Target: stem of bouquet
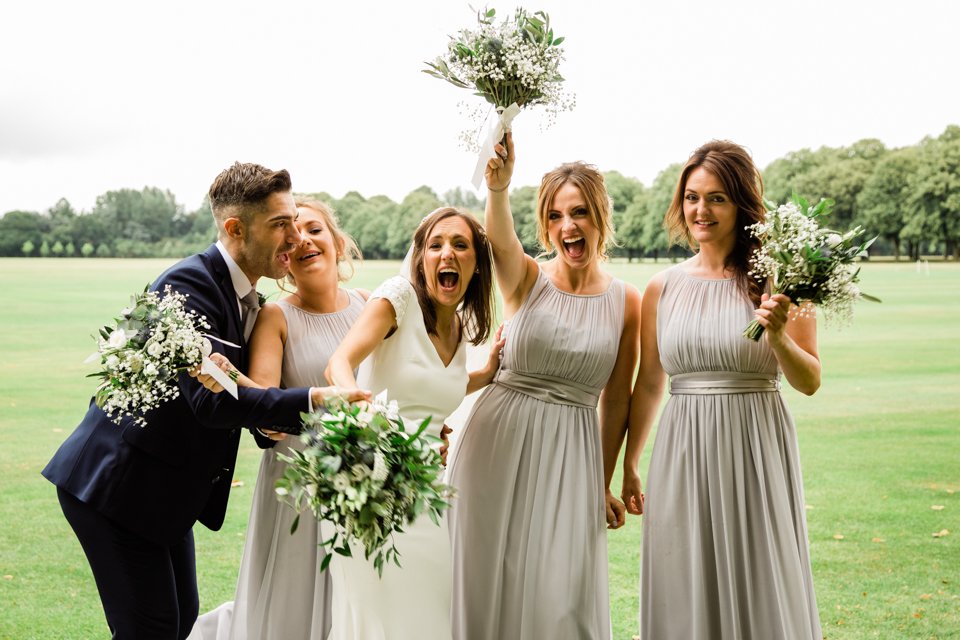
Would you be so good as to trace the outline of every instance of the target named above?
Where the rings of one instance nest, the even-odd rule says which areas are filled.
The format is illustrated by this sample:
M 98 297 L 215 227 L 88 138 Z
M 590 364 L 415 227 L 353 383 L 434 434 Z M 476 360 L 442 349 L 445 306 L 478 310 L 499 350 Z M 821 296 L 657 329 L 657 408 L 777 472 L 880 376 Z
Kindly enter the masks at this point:
M 743 333 L 743 336 L 755 342 L 758 342 L 764 333 L 765 329 L 755 318 L 746 328 Z
M 766 330 L 759 322 L 756 318 L 748 324 L 742 335 L 747 338 L 755 342 L 758 342 Z M 787 284 L 778 282 L 779 278 L 775 278 L 775 285 L 771 295 L 782 294 L 788 289 Z
M 743 332 L 743 336 L 755 342 L 758 342 L 766 329 L 755 319 L 750 322 Z M 786 283 L 780 281 L 781 270 L 777 268 L 773 277 L 773 295 L 784 292 L 787 288 Z

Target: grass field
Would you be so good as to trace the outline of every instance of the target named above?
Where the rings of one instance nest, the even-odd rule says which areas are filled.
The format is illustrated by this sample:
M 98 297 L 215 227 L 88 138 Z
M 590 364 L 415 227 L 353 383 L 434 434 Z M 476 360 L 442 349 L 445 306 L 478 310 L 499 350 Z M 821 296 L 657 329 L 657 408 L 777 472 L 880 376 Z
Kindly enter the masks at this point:
M 812 399 L 786 391 L 798 425 L 815 581 L 824 634 L 827 639 L 960 639 L 960 265 L 931 264 L 928 272 L 918 272 L 912 264 L 868 264 L 864 270 L 864 289 L 884 300 L 883 305 L 861 304 L 853 328 L 821 331 L 824 385 Z M 81 549 L 60 512 L 52 486 L 38 472 L 82 416 L 94 383 L 84 377 L 93 367 L 82 362 L 95 348 L 90 334 L 124 305 L 128 294 L 139 289 L 171 262 L 166 260 L 0 259 L 0 447 L 0 639 L 104 638 L 108 635 L 92 578 Z M 201 611 L 232 598 L 259 455 L 251 438 L 243 441 L 236 477 L 245 484 L 234 490 L 223 530 L 196 529 Z M 615 639 L 629 639 L 636 631 L 640 519 L 630 518 L 627 528 L 610 534 L 610 576 Z M 650 275 L 668 264 L 611 264 L 613 273 L 642 288 Z M 370 287 L 397 270 L 397 262 L 364 264 L 353 285 Z

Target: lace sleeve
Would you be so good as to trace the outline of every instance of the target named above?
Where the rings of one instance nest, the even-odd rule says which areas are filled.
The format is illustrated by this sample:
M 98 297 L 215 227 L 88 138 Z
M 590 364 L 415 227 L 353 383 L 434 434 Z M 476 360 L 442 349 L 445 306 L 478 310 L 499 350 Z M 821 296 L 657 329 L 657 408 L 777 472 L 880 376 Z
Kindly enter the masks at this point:
M 393 307 L 395 312 L 397 325 L 400 325 L 410 300 L 416 295 L 410 282 L 402 276 L 395 276 L 380 284 L 370 295 L 369 300 L 380 298 L 384 299 L 390 302 Z

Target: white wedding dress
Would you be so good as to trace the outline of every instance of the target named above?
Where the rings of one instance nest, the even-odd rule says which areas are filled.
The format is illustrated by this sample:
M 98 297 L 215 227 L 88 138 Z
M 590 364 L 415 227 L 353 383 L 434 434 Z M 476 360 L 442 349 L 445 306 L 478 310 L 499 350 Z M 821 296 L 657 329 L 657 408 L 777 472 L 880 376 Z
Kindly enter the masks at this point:
M 425 514 L 394 538 L 402 568 L 391 563 L 384 566 L 382 578 L 378 576 L 371 560 L 365 560 L 362 545 L 353 545 L 353 558 L 335 555 L 329 568 L 333 585 L 331 640 L 447 640 L 451 638 L 450 608 L 452 581 L 452 564 L 448 528 L 444 519 L 439 527 Z M 425 417 L 432 417 L 426 433 L 438 436 L 446 418 L 457 409 L 464 397 L 468 380 L 465 343 L 461 342 L 451 362 L 445 366 L 428 336 L 415 291 L 407 279 L 399 275 L 382 283 L 369 297 L 386 299 L 394 306 L 398 328 L 359 366 L 358 387 L 371 390 L 374 395 L 386 390 L 389 400 L 396 400 L 407 429 L 415 429 Z

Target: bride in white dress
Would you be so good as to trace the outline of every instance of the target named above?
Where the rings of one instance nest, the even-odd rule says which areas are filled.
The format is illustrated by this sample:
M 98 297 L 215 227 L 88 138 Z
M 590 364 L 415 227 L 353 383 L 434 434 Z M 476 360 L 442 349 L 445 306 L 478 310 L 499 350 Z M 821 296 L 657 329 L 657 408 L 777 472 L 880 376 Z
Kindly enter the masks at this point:
M 396 400 L 408 429 L 414 429 L 424 418 L 431 417 L 427 432 L 438 437 L 445 418 L 454 412 L 465 396 L 489 383 L 497 369 L 502 342 L 495 340 L 485 367 L 467 374 L 465 342 L 479 345 L 487 339 L 492 321 L 492 268 L 488 244 L 481 226 L 471 216 L 451 208 L 441 208 L 426 216 L 415 233 L 408 275 L 388 279 L 373 292 L 363 312 L 329 360 L 327 376 L 332 385 L 347 387 L 359 386 L 376 394 L 386 389 L 389 400 Z M 425 515 L 409 525 L 395 540 L 402 566 L 385 565 L 382 578 L 364 556 L 362 546 L 354 545 L 352 558 L 335 555 L 330 567 L 333 589 L 331 640 L 449 640 L 451 636 L 450 611 L 452 576 L 450 543 L 445 519 L 439 527 Z

